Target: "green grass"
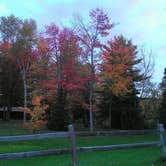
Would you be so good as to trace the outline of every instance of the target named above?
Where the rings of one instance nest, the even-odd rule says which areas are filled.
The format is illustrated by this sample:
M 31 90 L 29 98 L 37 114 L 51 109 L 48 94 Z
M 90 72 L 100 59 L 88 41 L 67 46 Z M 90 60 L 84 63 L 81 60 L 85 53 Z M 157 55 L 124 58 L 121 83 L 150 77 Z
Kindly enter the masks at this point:
M 144 148 L 142 149 L 136 149 L 124 150 L 106 151 L 102 151 L 86 153 L 80 153 L 78 157 L 79 165 L 80 166 L 162 166 L 166 165 L 166 163 L 164 163 L 160 162 L 159 157 L 160 159 L 160 149 L 158 148 Z M 69 155 L 55 155 L 57 156 L 38 157 L 25 159 L 9 160 L 0 160 L 0 166 L 70 166 L 71 164 L 71 156 Z
M 19 120 L 4 121 L 0 120 L 0 136 L 9 135 L 20 135 L 31 134 L 31 132 L 23 126 L 23 122 L 22 120 L 18 121 Z M 43 130 L 40 130 L 36 133 L 39 133 L 50 132 L 50 131 L 46 129 L 41 129 Z
M 29 133 L 29 131 L 23 128 L 23 124 L 22 121 L 10 121 L 8 122 L 0 120 L 0 136 L 5 135 L 20 135 Z
M 79 166 L 153 166 L 166 166 L 166 164 L 160 162 L 160 149 L 156 147 L 157 148 L 149 148 L 137 149 L 123 150 L 105 151 L 101 151 L 85 153 L 80 153 L 78 157 L 79 157 Z M 5 153 L 26 151 L 41 150 L 60 148 L 68 148 L 70 143 L 68 138 L 58 138 L 56 139 L 47 139 L 26 141 L 4 142 L 0 142 L 0 153 Z M 100 137 L 77 137 L 76 139 L 77 147 L 86 146 L 108 145 L 119 144 L 123 144 L 153 141 L 159 140 L 159 136 L 155 135 L 138 135 L 134 136 L 122 136 Z M 0 160 L 0 166 L 32 166 L 71 166 L 71 155 L 53 155 L 55 156 L 37 157 L 24 159 L 8 160 Z M 0 135 L 12 135 L 29 134 L 29 131 L 24 129 L 21 122 L 15 122 L 5 123 L 0 120 Z M 43 131 L 38 132 L 45 132 L 45 130 L 41 130 Z
M 68 148 L 69 146 L 69 139 L 67 138 L 56 138 L 52 139 L 48 139 L 36 140 L 24 141 L 6 142 L 0 142 L 0 153 L 19 152 L 23 151 L 42 150 L 46 149 L 63 148 Z M 139 142 L 143 142 L 154 141 L 158 140 L 158 136 L 154 135 L 140 135 L 138 136 L 127 136 L 123 137 L 121 136 L 103 137 L 77 137 L 76 141 L 78 147 L 83 146 L 90 146 L 103 145 L 122 144 L 132 143 Z

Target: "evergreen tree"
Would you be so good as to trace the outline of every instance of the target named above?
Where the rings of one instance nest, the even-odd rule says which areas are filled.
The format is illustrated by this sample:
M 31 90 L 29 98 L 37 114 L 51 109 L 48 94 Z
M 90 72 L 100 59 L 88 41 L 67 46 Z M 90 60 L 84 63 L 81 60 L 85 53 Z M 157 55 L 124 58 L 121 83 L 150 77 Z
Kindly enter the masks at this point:
M 139 103 L 137 95 L 137 91 L 134 84 L 142 79 L 140 72 L 140 70 L 135 66 L 141 62 L 141 59 L 137 59 L 137 48 L 130 40 L 126 40 L 123 36 L 119 36 L 114 38 L 114 40 L 108 42 L 108 46 L 104 46 L 103 61 L 101 71 L 102 84 L 101 84 L 103 92 L 102 101 L 104 101 L 99 104 L 105 106 L 105 118 L 108 118 L 109 127 L 127 129 L 132 128 L 136 128 L 136 124 L 138 124 L 139 114 L 138 107 L 139 109 Z M 103 114 L 103 110 L 101 110 L 101 114 Z
M 65 92 L 62 88 L 58 90 L 58 95 L 56 97 L 55 103 L 52 104 L 49 109 L 48 116 L 48 128 L 52 130 L 60 131 L 64 131 L 67 130 L 67 126 L 69 123 L 69 118 L 67 110 L 65 110 L 66 100 L 66 96 Z

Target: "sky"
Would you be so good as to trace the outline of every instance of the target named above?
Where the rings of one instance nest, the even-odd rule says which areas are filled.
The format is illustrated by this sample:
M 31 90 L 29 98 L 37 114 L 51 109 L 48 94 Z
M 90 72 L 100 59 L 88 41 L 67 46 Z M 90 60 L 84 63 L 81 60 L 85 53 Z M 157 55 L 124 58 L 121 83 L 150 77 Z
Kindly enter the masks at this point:
M 138 48 L 144 47 L 148 54 L 151 50 L 155 60 L 155 70 L 153 76 L 153 81 L 158 83 L 161 82 L 163 75 L 164 68 L 166 67 L 166 29 L 166 0 L 0 0 L 0 16 L 7 16 L 13 14 L 18 17 L 24 19 L 28 18 L 32 18 L 36 20 L 39 30 L 43 30 L 44 26 L 51 23 L 55 23 L 61 25 L 66 25 L 70 24 L 72 20 L 72 16 L 75 14 L 79 14 L 86 18 L 90 10 L 97 7 L 101 7 L 107 11 L 112 22 L 116 23 L 116 25 L 111 32 L 111 36 L 123 34 L 127 38 L 132 40 L 134 44 L 138 45 Z

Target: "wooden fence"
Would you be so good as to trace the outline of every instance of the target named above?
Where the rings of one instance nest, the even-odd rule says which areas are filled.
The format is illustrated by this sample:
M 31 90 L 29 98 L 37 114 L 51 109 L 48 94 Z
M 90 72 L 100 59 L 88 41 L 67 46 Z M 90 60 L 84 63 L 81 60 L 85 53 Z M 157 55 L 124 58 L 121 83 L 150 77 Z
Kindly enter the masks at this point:
M 162 150 L 161 153 L 161 157 L 166 160 L 166 144 L 164 132 L 165 132 L 164 128 L 162 124 L 159 124 L 157 130 L 126 130 L 112 131 L 106 132 L 108 131 L 88 132 L 74 132 L 74 129 L 72 125 L 68 125 L 68 132 L 58 132 L 54 133 L 36 134 L 31 135 L 13 136 L 1 136 L 0 138 L 0 142 L 20 141 L 25 140 L 34 140 L 48 138 L 70 138 L 70 142 L 71 146 L 70 148 L 56 149 L 47 150 L 35 151 L 26 152 L 10 153 L 0 154 L 0 159 L 11 159 L 22 158 L 39 156 L 43 156 L 57 154 L 72 154 L 72 165 L 74 166 L 78 166 L 77 152 L 87 152 L 91 151 L 108 150 L 122 149 L 141 148 L 146 147 L 161 146 Z M 103 136 L 124 135 L 132 135 L 147 134 L 151 134 L 158 133 L 160 134 L 160 139 L 159 141 L 140 143 L 129 144 L 111 145 L 102 146 L 82 147 L 76 147 L 76 141 L 75 136 Z

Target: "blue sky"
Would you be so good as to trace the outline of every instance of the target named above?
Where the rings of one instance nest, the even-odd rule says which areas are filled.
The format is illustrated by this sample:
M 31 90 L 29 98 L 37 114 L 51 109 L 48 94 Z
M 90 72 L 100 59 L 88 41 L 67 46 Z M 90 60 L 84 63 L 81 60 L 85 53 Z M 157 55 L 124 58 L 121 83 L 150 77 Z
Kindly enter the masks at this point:
M 166 37 L 166 0 L 24 0 L 0 0 L 0 16 L 6 16 L 12 14 L 18 17 L 23 18 L 34 18 L 37 22 L 38 28 L 43 29 L 44 25 L 47 25 L 53 22 L 63 25 L 68 24 L 72 19 L 72 15 L 78 13 L 83 16 L 87 15 L 90 9 L 97 7 L 103 7 L 109 14 L 113 22 L 118 23 L 118 24 L 112 31 L 111 36 L 122 34 L 129 39 L 132 39 L 134 43 L 140 47 L 144 45 L 148 53 L 151 48 L 155 59 L 155 71 L 153 77 L 153 81 L 160 82 L 163 75 L 163 71 L 166 66 L 166 41 L 165 43 Z

